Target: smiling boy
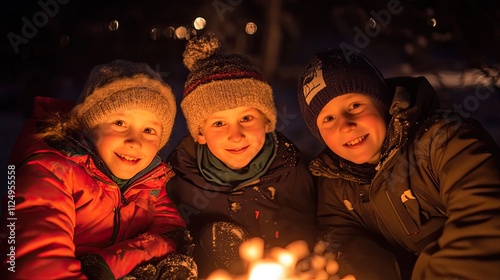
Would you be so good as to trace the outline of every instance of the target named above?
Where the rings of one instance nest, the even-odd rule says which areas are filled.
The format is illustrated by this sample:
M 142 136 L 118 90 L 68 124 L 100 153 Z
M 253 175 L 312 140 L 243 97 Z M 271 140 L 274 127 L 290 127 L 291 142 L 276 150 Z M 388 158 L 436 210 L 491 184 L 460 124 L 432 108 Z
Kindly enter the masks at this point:
M 317 125 L 322 138 L 329 148 L 336 154 L 345 159 L 357 164 L 368 163 L 373 164 L 377 163 L 380 157 L 381 148 L 385 139 L 386 133 L 386 125 L 382 106 L 367 95 L 363 94 L 350 93 L 342 95 L 326 104 L 318 115 L 317 121 Z
M 270 125 L 268 121 L 257 109 L 248 107 L 239 107 L 235 108 L 216 112 L 209 116 L 201 127 L 197 142 L 201 145 L 206 144 L 212 154 L 216 157 L 232 170 L 238 170 L 244 168 L 261 150 L 264 144 Z
M 238 246 L 249 237 L 262 237 L 267 247 L 284 246 L 293 241 L 301 239 L 312 244 L 316 236 L 315 207 L 315 195 L 311 178 L 301 154 L 293 144 L 280 133 L 275 131 L 277 116 L 271 87 L 265 81 L 260 72 L 245 56 L 225 53 L 217 37 L 209 34 L 190 39 L 184 53 L 184 62 L 190 71 L 185 85 L 184 96 L 181 105 L 190 133 L 166 159 L 173 167 L 177 175 L 167 186 L 168 191 L 184 218 L 196 244 L 194 257 L 200 269 L 200 277 L 205 277 L 216 268 L 223 268 L 238 274 L 239 257 Z
M 438 97 L 426 78 L 399 77 L 385 80 L 378 69 L 364 56 L 357 54 L 345 54 L 340 49 L 330 49 L 314 55 L 301 78 L 297 95 L 302 114 L 311 132 L 328 147 L 310 165 L 310 170 L 318 179 L 318 217 L 322 239 L 330 244 L 328 251 L 337 255 L 340 268 L 339 275 L 353 274 L 358 279 L 494 279 L 500 271 L 500 154 L 498 146 L 477 121 L 438 111 Z

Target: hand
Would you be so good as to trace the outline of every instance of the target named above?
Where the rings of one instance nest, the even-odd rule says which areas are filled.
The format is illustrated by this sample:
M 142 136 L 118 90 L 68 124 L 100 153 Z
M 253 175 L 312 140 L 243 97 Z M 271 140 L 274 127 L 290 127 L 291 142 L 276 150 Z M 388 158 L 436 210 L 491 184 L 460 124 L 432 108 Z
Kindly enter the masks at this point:
M 81 263 L 81 268 L 82 272 L 88 279 L 93 280 L 114 280 L 115 278 L 113 273 L 105 261 L 101 256 L 97 254 L 89 253 L 78 257 Z
M 180 254 L 184 254 L 190 256 L 192 256 L 194 248 L 193 238 L 191 236 L 189 231 L 185 228 L 178 228 L 171 231 L 164 233 L 163 236 L 171 240 L 175 243 L 176 247 L 176 252 Z
M 133 280 L 137 279 L 144 280 L 196 280 L 198 277 L 198 271 L 197 266 L 193 259 L 189 256 L 180 254 L 174 253 L 170 254 L 164 259 L 155 264 L 149 263 L 137 266 L 129 275 L 125 276 L 122 280 Z

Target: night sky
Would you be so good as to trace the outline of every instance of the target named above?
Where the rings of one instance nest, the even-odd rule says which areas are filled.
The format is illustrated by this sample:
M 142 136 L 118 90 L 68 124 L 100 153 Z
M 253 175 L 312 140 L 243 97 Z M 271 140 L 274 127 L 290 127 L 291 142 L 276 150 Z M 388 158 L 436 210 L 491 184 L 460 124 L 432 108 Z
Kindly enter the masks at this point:
M 314 52 L 330 47 L 353 46 L 372 60 L 386 77 L 425 75 L 436 87 L 445 108 L 455 104 L 468 106 L 470 116 L 478 118 L 500 143 L 500 98 L 498 87 L 500 48 L 500 6 L 499 1 L 395 1 L 286 1 L 214 0 L 206 1 L 106 1 L 48 0 L 32 1 L 2 1 L 0 20 L 1 43 L 0 102 L 1 147 L 0 162 L 6 163 L 10 150 L 25 119 L 29 114 L 33 97 L 38 95 L 76 100 L 92 67 L 118 58 L 147 63 L 162 74 L 165 81 L 171 85 L 179 103 L 182 98 L 182 88 L 188 72 L 181 62 L 185 40 L 174 37 L 172 31 L 182 26 L 194 37 L 193 21 L 197 16 L 206 19 L 206 28 L 197 33 L 212 32 L 219 34 L 229 51 L 245 54 L 263 71 L 274 90 L 279 117 L 278 129 L 294 141 L 309 159 L 314 157 L 322 148 L 306 129 L 298 110 L 296 95 L 297 81 L 307 62 Z M 182 114 L 178 109 L 178 118 L 171 141 L 161 155 L 166 155 L 187 132 Z M 485 85 L 495 85 L 495 92 L 485 100 L 473 100 L 475 91 Z M 257 32 L 251 36 L 244 31 L 248 21 L 256 24 Z

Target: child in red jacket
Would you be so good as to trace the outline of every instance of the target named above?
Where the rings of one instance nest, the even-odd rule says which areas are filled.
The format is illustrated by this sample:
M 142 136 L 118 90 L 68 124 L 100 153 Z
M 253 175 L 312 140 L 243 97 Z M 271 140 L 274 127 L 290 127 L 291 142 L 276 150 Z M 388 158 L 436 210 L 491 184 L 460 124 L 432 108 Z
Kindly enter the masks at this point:
M 39 279 L 83 278 L 114 279 L 130 275 L 141 278 L 196 279 L 197 275 L 196 266 L 187 255 L 172 254 L 181 251 L 181 241 L 189 240 L 184 221 L 166 192 L 165 185 L 174 175 L 172 169 L 161 160 L 157 153 L 167 142 L 170 136 L 176 111 L 175 100 L 170 87 L 146 64 L 117 60 L 110 63 L 96 66 L 91 72 L 84 90 L 76 104 L 68 114 L 54 116 L 39 122 L 37 137 L 23 135 L 13 157 L 16 175 L 15 198 L 15 243 L 7 250 L 14 252 L 15 257 L 8 257 L 3 260 L 4 273 L 8 278 Z

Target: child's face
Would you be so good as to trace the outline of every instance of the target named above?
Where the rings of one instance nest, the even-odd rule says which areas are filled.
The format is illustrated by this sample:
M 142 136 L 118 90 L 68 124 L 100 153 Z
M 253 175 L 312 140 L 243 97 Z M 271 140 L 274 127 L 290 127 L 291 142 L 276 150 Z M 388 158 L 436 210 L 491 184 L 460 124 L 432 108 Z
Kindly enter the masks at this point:
M 158 118 L 152 113 L 148 111 L 136 109 L 124 110 L 112 115 L 108 116 L 91 131 L 92 136 L 91 139 L 96 148 L 99 155 L 113 174 L 117 177 L 123 179 L 129 179 L 148 166 L 152 161 L 159 149 L 160 140 L 160 136 L 162 132 L 162 126 Z
M 380 156 L 380 151 L 386 136 L 386 125 L 381 107 L 375 100 L 364 94 L 351 93 L 336 97 L 329 102 L 320 112 L 316 121 L 320 133 L 327 146 L 336 154 L 345 159 L 357 164 L 369 163 L 373 164 L 378 163 Z
M 240 169 L 246 166 L 258 153 L 264 145 L 266 134 L 269 130 L 269 125 L 267 120 L 258 109 L 247 107 L 237 107 L 237 108 L 216 112 L 206 119 L 200 129 L 200 133 L 197 140 L 201 144 L 207 144 L 211 152 L 228 167 L 234 170 Z

